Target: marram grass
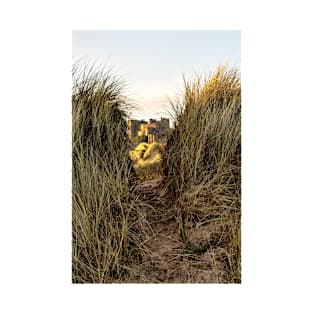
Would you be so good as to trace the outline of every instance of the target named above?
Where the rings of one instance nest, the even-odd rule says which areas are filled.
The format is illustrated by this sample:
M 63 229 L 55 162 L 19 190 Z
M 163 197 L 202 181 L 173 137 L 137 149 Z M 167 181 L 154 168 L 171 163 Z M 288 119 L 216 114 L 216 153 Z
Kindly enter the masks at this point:
M 72 200 L 72 283 L 155 282 L 219 282 L 236 283 L 241 282 L 241 92 L 240 74 L 237 70 L 221 67 L 213 74 L 204 78 L 199 77 L 192 81 L 185 81 L 184 91 L 179 100 L 173 103 L 175 128 L 169 134 L 166 145 L 141 143 L 132 151 L 127 134 L 127 114 L 132 108 L 124 92 L 123 84 L 108 71 L 95 69 L 75 64 L 73 70 L 72 113 Z M 164 249 L 156 250 L 159 243 L 162 249 L 172 247 L 177 247 L 164 256 Z M 168 239 L 160 230 L 170 227 Z M 162 271 L 167 275 L 162 278 L 158 276 Z M 139 183 L 145 179 L 144 187 Z M 154 223 L 148 225 L 148 219 Z M 139 195 L 144 191 L 144 197 Z
M 239 282 L 241 278 L 240 263 L 241 243 L 240 239 L 241 193 L 241 85 L 239 72 L 235 69 L 230 70 L 221 66 L 217 71 L 208 77 L 197 79 L 193 81 L 185 81 L 184 91 L 179 101 L 172 103 L 176 126 L 169 138 L 162 156 L 162 166 L 164 178 L 164 183 L 173 202 L 179 222 L 180 234 L 187 247 L 201 249 L 201 241 L 193 242 L 192 235 L 201 227 L 210 226 L 211 219 L 221 227 L 220 236 L 217 236 L 216 242 L 207 242 L 207 248 L 216 244 L 224 250 L 224 257 L 228 259 L 228 282 Z
M 127 99 L 124 95 L 122 83 L 105 70 L 96 71 L 76 64 L 73 69 L 72 114 L 72 154 L 73 158 L 72 169 L 72 282 L 77 283 L 97 283 L 126 281 L 133 278 L 135 266 L 140 262 L 142 251 L 140 224 L 142 220 L 138 212 L 140 205 L 132 195 L 132 190 L 134 182 L 134 170 L 128 155 L 128 145 L 126 115 L 129 104 Z

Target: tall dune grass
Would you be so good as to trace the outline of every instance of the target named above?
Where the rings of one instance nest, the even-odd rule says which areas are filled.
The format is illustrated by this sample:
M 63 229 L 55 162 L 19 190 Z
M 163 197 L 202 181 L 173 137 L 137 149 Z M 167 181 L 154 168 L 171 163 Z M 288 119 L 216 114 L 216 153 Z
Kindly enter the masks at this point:
M 139 145 L 132 151 L 127 134 L 126 114 L 132 107 L 124 93 L 123 84 L 108 71 L 95 69 L 76 64 L 73 68 L 72 114 L 72 154 L 73 158 L 72 171 L 72 282 L 78 283 L 151 282 L 149 276 L 155 267 L 155 253 L 162 255 L 162 251 L 150 251 L 145 244 L 158 235 L 158 227 L 149 233 L 156 224 L 147 225 L 146 211 L 151 221 L 170 221 L 170 225 L 176 225 L 173 218 L 177 218 L 181 239 L 174 240 L 186 252 L 178 252 L 184 260 L 179 263 L 177 254 L 167 262 L 173 272 L 179 277 L 183 269 L 190 268 L 187 281 L 198 282 L 191 272 L 196 268 L 200 273 L 209 272 L 207 265 L 212 258 L 214 264 L 223 264 L 224 268 L 216 266 L 218 282 L 241 282 L 241 259 L 240 255 L 241 237 L 240 225 L 241 213 L 241 129 L 241 87 L 239 71 L 220 68 L 208 77 L 185 82 L 184 92 L 180 100 L 172 104 L 175 115 L 175 127 L 168 137 L 165 147 L 157 143 Z M 151 184 L 151 190 L 135 184 L 141 179 L 159 178 L 163 175 L 163 184 Z M 144 200 L 151 195 L 153 201 Z M 222 277 L 217 273 L 227 273 Z
M 241 278 L 241 259 L 240 255 L 241 235 L 240 227 L 241 205 L 241 85 L 239 72 L 235 69 L 230 70 L 224 67 L 219 67 L 216 72 L 205 78 L 198 78 L 193 81 L 185 81 L 183 94 L 179 101 L 172 103 L 176 127 L 169 138 L 162 156 L 162 163 L 164 182 L 177 213 L 181 237 L 185 243 L 187 248 L 196 251 L 202 251 L 218 248 L 224 252 L 221 256 L 227 265 L 225 269 L 228 273 L 227 282 L 239 282 Z M 194 239 L 199 229 L 203 229 L 208 237 Z M 217 232 L 212 236 L 212 228 Z
M 127 281 L 134 276 L 134 265 L 139 263 L 143 252 L 141 234 L 141 225 L 142 219 L 139 211 L 140 205 L 132 195 L 134 172 L 131 161 L 128 157 L 128 144 L 126 114 L 130 104 L 124 95 L 123 84 L 109 72 L 105 70 L 97 70 L 77 64 L 73 66 L 72 117 L 72 154 L 73 158 L 72 169 L 72 279 L 73 283 L 97 283 Z

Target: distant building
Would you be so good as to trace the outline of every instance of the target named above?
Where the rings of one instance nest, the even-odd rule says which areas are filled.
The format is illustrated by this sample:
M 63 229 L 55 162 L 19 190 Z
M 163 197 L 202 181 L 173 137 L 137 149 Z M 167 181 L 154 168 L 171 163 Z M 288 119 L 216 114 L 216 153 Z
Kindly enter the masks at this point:
M 140 120 L 128 120 L 128 135 L 130 139 L 134 138 L 135 137 L 139 137 L 146 138 L 147 143 L 151 143 L 155 141 L 161 142 L 164 141 L 169 130 L 169 119 L 163 118 L 162 117 L 159 121 L 155 119 L 151 119 L 150 118 L 149 123 L 143 120 L 139 121 Z
M 141 124 L 146 123 L 145 121 L 133 120 L 128 120 L 128 136 L 130 139 L 135 137 L 138 136 L 138 131 L 140 130 Z

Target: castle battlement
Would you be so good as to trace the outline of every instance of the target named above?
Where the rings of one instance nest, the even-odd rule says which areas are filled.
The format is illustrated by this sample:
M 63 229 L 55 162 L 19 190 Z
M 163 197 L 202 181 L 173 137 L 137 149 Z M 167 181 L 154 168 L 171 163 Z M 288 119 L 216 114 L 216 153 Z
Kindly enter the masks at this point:
M 149 119 L 149 122 L 142 120 L 128 120 L 128 136 L 130 140 L 136 137 L 142 137 L 143 141 L 150 143 L 156 141 L 160 142 L 164 140 L 169 130 L 169 119 L 165 118 L 161 118 L 160 120 L 153 119 Z

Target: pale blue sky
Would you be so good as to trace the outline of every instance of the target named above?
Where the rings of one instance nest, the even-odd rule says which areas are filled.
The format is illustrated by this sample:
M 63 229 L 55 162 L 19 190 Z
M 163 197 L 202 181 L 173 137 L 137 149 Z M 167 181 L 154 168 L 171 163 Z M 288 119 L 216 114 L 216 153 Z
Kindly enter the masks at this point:
M 100 65 L 106 64 L 128 83 L 127 92 L 138 105 L 138 110 L 131 116 L 135 118 L 158 118 L 166 115 L 168 108 L 168 97 L 172 98 L 181 89 L 183 73 L 187 78 L 191 78 L 196 74 L 203 74 L 215 69 L 218 65 L 226 63 L 230 66 L 240 67 L 240 31 L 73 31 L 73 45 L 72 56 L 74 60 L 82 58 L 88 62 L 96 62 Z

